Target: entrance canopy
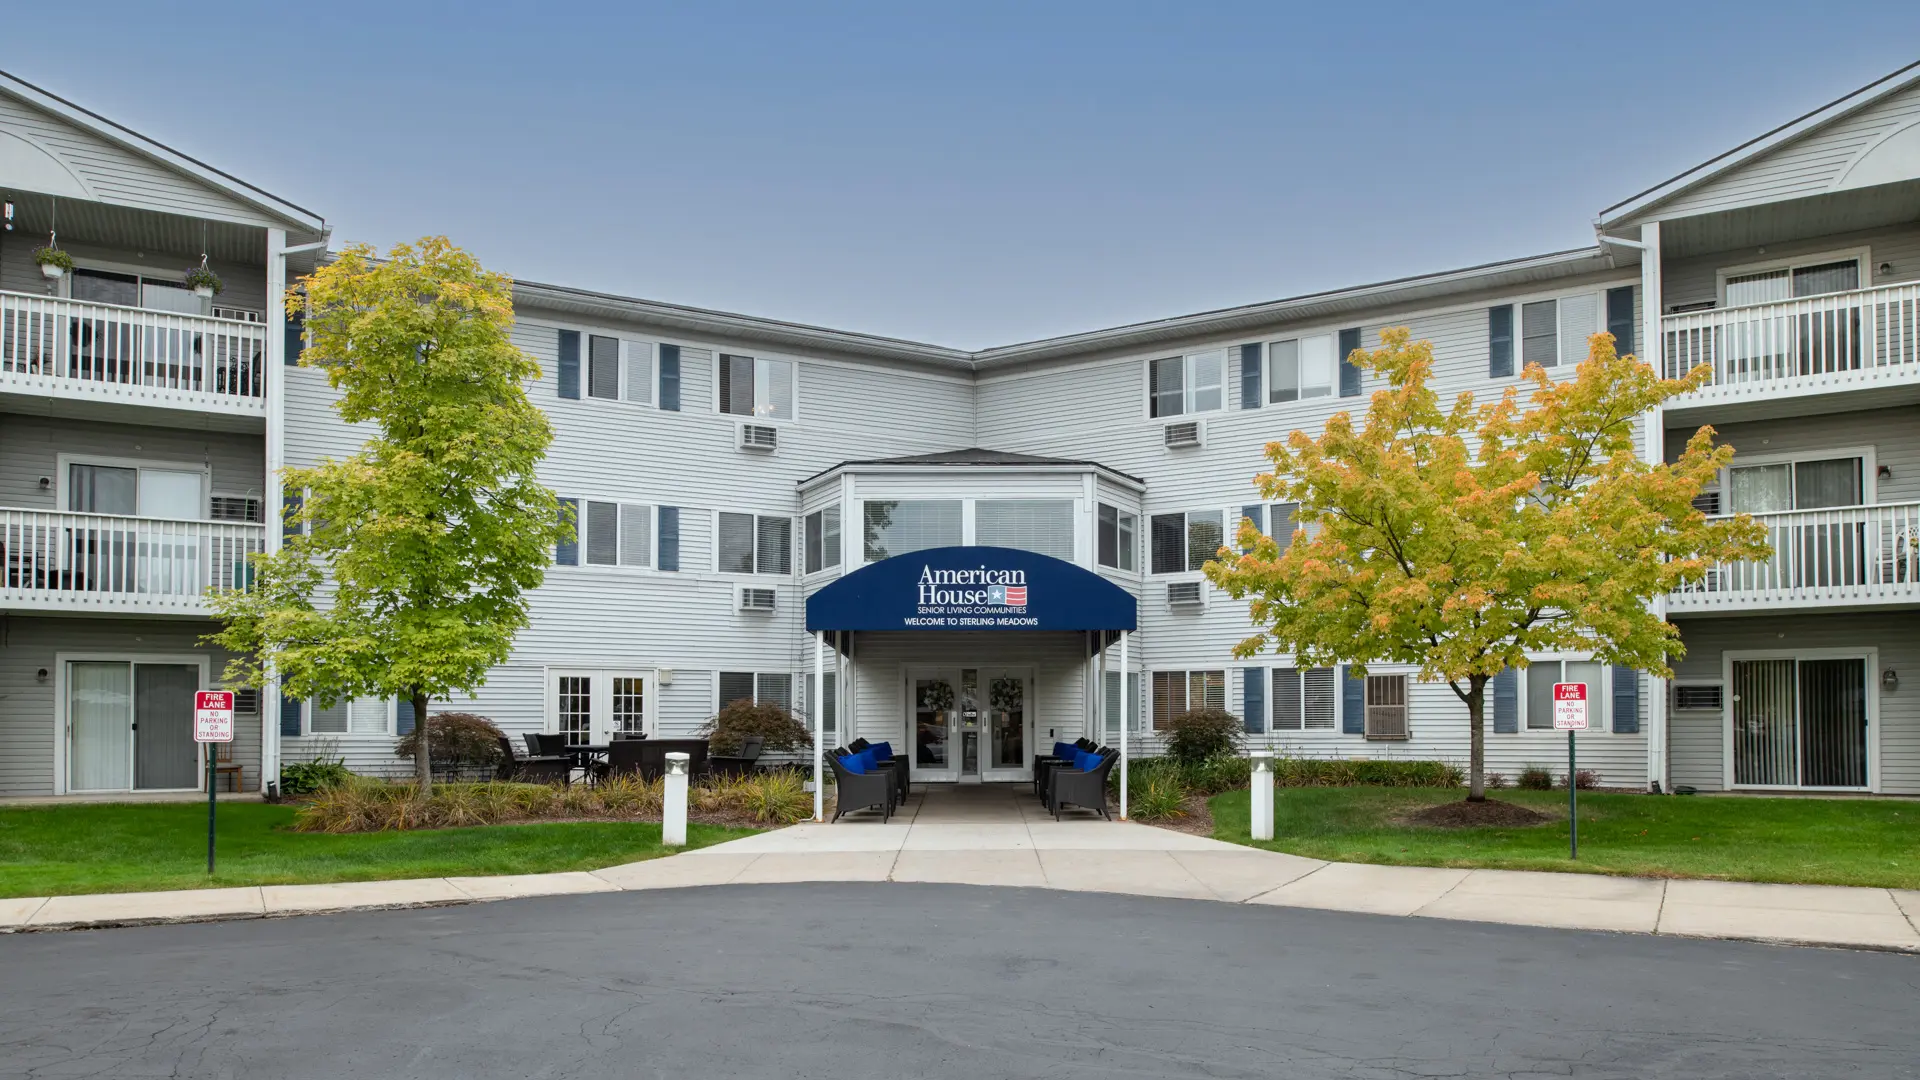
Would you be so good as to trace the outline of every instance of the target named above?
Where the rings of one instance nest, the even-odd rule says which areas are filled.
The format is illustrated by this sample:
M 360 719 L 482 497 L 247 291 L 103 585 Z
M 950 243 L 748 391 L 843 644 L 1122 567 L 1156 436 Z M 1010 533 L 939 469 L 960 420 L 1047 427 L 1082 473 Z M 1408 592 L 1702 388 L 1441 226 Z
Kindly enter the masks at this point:
M 873 563 L 846 575 L 812 595 L 806 602 L 806 629 L 809 633 L 844 631 L 939 631 L 943 630 L 1134 631 L 1137 627 L 1136 601 L 1130 593 L 1097 574 L 1063 560 L 1018 549 L 982 546 L 958 546 L 920 550 Z

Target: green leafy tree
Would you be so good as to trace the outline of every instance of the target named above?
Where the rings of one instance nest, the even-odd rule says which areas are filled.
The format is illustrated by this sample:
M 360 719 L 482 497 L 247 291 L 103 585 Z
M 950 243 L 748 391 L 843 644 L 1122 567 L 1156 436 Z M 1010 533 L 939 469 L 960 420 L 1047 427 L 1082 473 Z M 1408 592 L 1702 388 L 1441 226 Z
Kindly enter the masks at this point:
M 552 436 L 544 414 L 528 400 L 524 385 L 539 374 L 538 364 L 511 343 L 512 283 L 439 236 L 396 246 L 382 260 L 365 244 L 351 247 L 306 279 L 288 302 L 305 304 L 308 342 L 300 363 L 325 370 L 342 420 L 366 427 L 372 437 L 351 457 L 283 471 L 285 490 L 306 495 L 287 511 L 287 523 L 299 527 L 276 554 L 256 557 L 254 587 L 213 597 L 225 627 L 208 639 L 238 654 L 226 674 L 237 683 L 259 687 L 276 670 L 286 693 L 324 705 L 357 696 L 404 697 L 424 722 L 428 701 L 479 688 L 489 668 L 507 659 L 514 636 L 528 621 L 527 593 L 541 584 L 555 542 L 573 531 L 560 518 L 556 496 L 534 478 Z M 412 747 L 421 796 L 432 784 L 425 724 Z
M 1470 723 L 1469 799 L 1484 799 L 1484 708 L 1487 684 L 1504 669 L 1526 667 L 1529 652 L 1587 651 L 1600 660 L 1671 678 L 1669 658 L 1683 652 L 1677 629 L 1649 610 L 1649 601 L 1701 576 L 1715 562 L 1768 556 L 1764 529 L 1748 517 L 1708 521 L 1691 501 L 1731 458 L 1731 448 L 1712 446 L 1712 428 L 1699 428 L 1673 463 L 1644 462 L 1636 453 L 1636 425 L 1654 405 L 1701 385 L 1710 372 L 1704 366 L 1677 380 L 1664 380 L 1632 356 L 1617 356 L 1610 334 L 1593 335 L 1589 356 L 1565 382 L 1530 364 L 1523 378 L 1532 388 L 1524 409 L 1518 386 L 1486 405 L 1464 392 L 1448 408 L 1430 387 L 1431 345 L 1396 327 L 1383 332 L 1381 349 L 1356 351 L 1352 359 L 1388 379 L 1359 425 L 1345 412 L 1334 415 L 1317 438 L 1298 431 L 1265 449 L 1273 469 L 1255 480 L 1265 498 L 1299 504 L 1296 530 L 1286 551 L 1243 521 L 1239 538 L 1244 554 L 1225 548 L 1206 573 L 1231 596 L 1248 599 L 1257 633 L 1235 648 L 1243 658 L 1269 648 L 1294 654 L 1302 665 L 1417 664 L 1422 679 L 1444 681 L 1467 707 Z

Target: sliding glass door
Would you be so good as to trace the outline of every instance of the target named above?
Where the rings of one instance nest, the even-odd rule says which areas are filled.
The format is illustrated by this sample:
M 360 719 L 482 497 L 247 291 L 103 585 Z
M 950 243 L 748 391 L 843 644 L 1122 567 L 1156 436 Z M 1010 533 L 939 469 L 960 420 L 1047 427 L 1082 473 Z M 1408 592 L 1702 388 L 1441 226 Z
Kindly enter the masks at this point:
M 1731 754 L 1734 787 L 1866 788 L 1869 784 L 1868 705 L 1868 665 L 1863 657 L 1803 659 L 1777 658 L 1732 661 Z
M 193 740 L 193 698 L 200 685 L 200 667 L 194 664 L 111 661 L 74 661 L 67 664 L 67 789 L 74 792 L 198 789 L 200 781 L 200 748 Z

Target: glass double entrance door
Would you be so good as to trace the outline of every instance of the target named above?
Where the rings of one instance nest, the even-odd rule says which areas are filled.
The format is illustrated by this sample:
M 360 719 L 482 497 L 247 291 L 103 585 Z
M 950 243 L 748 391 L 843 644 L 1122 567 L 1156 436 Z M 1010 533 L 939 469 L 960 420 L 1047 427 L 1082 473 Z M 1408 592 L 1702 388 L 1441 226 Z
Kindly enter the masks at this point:
M 1023 668 L 910 668 L 907 679 L 909 736 L 912 740 L 912 774 L 915 781 L 1013 781 L 1031 779 L 1031 674 Z
M 68 788 L 72 792 L 197 789 L 200 782 L 200 750 L 194 739 L 194 695 L 201 685 L 198 665 L 115 661 L 72 661 L 67 664 Z

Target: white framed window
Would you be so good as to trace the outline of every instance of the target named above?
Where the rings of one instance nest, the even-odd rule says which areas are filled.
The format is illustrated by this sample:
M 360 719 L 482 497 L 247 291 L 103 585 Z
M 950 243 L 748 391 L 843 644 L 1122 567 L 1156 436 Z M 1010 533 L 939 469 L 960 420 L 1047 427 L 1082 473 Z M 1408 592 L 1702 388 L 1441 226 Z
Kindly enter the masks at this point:
M 1761 514 L 1796 510 L 1865 505 L 1874 499 L 1871 451 L 1824 450 L 1797 455 L 1752 459 L 1727 468 L 1722 484 L 1727 512 Z
M 1329 667 L 1309 668 L 1284 667 L 1272 669 L 1271 731 L 1334 731 L 1337 726 L 1338 694 L 1336 669 Z
M 1218 411 L 1223 409 L 1227 350 L 1223 348 L 1179 356 L 1160 358 L 1148 362 L 1150 417 L 1160 418 Z
M 1121 671 L 1109 669 L 1105 674 L 1104 713 L 1104 741 L 1113 742 L 1119 740 L 1122 722 L 1126 724 L 1128 731 L 1139 731 L 1141 719 L 1141 672 L 1127 672 L 1124 693 L 1121 684 Z
M 795 417 L 795 364 L 788 360 L 723 353 L 718 357 L 717 378 L 718 408 L 722 414 L 791 421 Z
M 1152 673 L 1152 726 L 1155 731 L 1165 730 L 1172 718 L 1190 710 L 1207 709 L 1225 710 L 1226 684 L 1225 671 L 1220 669 L 1185 671 L 1157 671 Z
M 652 404 L 654 400 L 654 342 L 590 333 L 586 335 L 585 396 L 591 399 L 627 401 L 642 404 Z
M 866 561 L 877 561 L 918 550 L 959 545 L 963 543 L 963 502 L 957 500 L 866 500 L 862 505 L 863 535 L 863 553 Z
M 1370 675 L 1366 676 L 1364 692 L 1364 737 L 1373 740 L 1405 740 L 1409 738 L 1409 678 L 1404 674 Z
M 1138 570 L 1138 515 L 1101 502 L 1097 508 L 1097 557 L 1099 565 L 1130 572 Z
M 759 705 L 774 704 L 791 711 L 794 707 L 794 676 L 789 672 L 743 671 L 720 671 L 716 678 L 715 711 L 735 701 L 747 700 Z
M 652 734 L 651 692 L 655 673 L 651 670 L 627 668 L 566 668 L 547 671 L 545 731 L 564 735 L 569 743 L 594 744 L 605 742 L 615 734 Z
M 838 722 L 839 706 L 837 671 L 829 669 L 824 672 L 825 693 L 820 705 L 823 711 L 821 718 L 822 730 L 829 744 L 838 743 Z M 802 678 L 803 696 L 801 707 L 801 716 L 811 728 L 816 698 L 814 691 L 816 677 L 814 672 L 806 672 Z
M 1322 334 L 1272 341 L 1268 346 L 1268 403 L 1277 403 L 1331 396 L 1335 393 L 1337 374 L 1337 340 L 1334 334 Z
M 190 315 L 210 314 L 211 301 L 198 296 L 185 285 L 181 274 L 156 274 L 150 269 L 113 267 L 109 264 L 86 265 L 82 263 L 68 274 L 62 285 L 72 300 L 132 307 Z
M 649 568 L 654 567 L 655 531 L 653 526 L 655 509 L 652 505 L 579 498 L 562 498 L 562 513 L 571 515 L 577 533 L 574 542 L 557 545 L 555 564 L 574 566 Z
M 1521 728 L 1531 731 L 1553 731 L 1553 685 L 1562 682 L 1587 684 L 1588 733 L 1610 731 L 1611 703 L 1607 695 L 1607 675 L 1604 665 L 1592 660 L 1534 660 L 1524 672 L 1526 687 L 1519 703 L 1522 714 Z
M 209 513 L 209 471 L 205 465 L 63 454 L 57 456 L 59 506 L 68 511 L 179 520 L 206 520 Z
M 1207 562 L 1213 560 L 1225 542 L 1225 512 L 1221 510 L 1204 510 L 1182 513 L 1156 514 L 1151 517 L 1151 572 L 1155 574 L 1177 573 L 1201 570 Z
M 1834 251 L 1722 268 L 1716 275 L 1722 307 L 1736 307 L 1775 302 L 1860 289 L 1869 279 L 1866 269 L 1872 265 L 1870 248 Z
M 720 511 L 716 530 L 717 568 L 721 573 L 778 575 L 785 576 L 792 574 L 792 519 L 785 516 Z
M 1549 369 L 1576 366 L 1589 356 L 1588 338 L 1605 328 L 1600 324 L 1602 308 L 1598 294 L 1590 293 L 1522 303 L 1520 307 L 1521 367 L 1536 365 Z
M 841 506 L 835 505 L 811 513 L 804 518 L 804 573 L 811 574 L 826 569 L 840 566 L 842 557 L 841 518 Z
M 304 703 L 307 735 L 323 735 L 390 736 L 394 734 L 395 702 L 391 699 L 363 697 L 340 700 L 324 708 L 311 701 Z
M 982 499 L 975 502 L 975 544 L 1011 548 L 1028 551 L 1071 562 L 1075 555 L 1075 502 L 1070 499 Z

